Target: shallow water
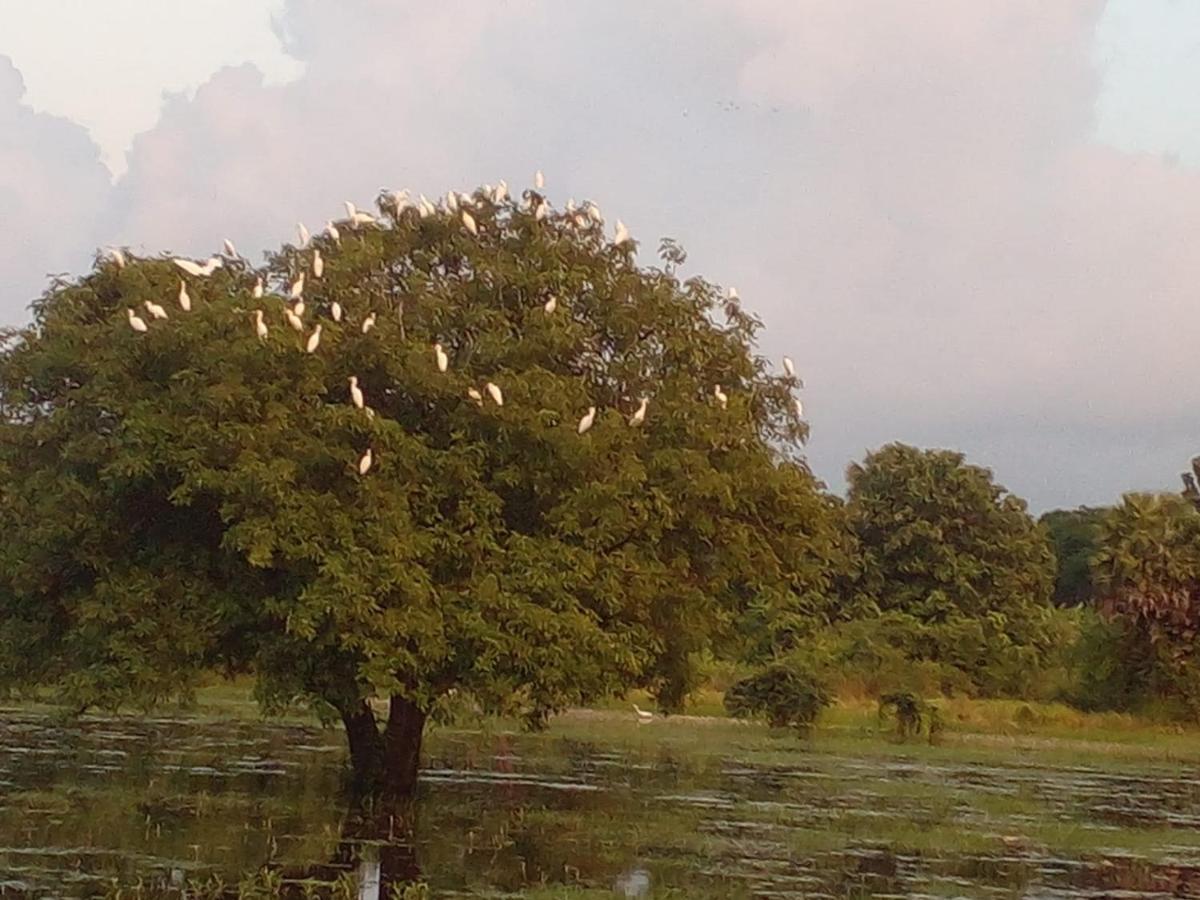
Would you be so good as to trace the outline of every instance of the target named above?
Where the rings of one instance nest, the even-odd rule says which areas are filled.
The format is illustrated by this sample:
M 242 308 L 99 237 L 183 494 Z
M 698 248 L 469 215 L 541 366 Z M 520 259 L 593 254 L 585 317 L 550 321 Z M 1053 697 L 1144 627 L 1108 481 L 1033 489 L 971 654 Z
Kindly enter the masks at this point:
M 878 896 L 1103 897 L 1200 896 L 1200 854 L 1193 831 L 1200 822 L 1200 769 L 1182 766 L 1105 771 L 1084 767 L 1003 766 L 834 756 L 797 749 L 786 764 L 737 761 L 732 754 L 655 747 L 652 729 L 638 745 L 624 750 L 560 736 L 441 732 L 430 743 L 422 796 L 410 820 L 346 809 L 340 734 L 300 725 L 95 717 L 69 723 L 18 712 L 0 713 L 0 895 L 85 896 L 139 880 L 162 890 L 217 873 L 228 881 L 267 865 L 290 882 L 354 872 L 360 897 L 387 896 L 389 885 L 417 878 L 428 883 L 432 896 L 513 896 L 541 888 L 543 897 L 591 887 L 600 896 L 750 897 Z

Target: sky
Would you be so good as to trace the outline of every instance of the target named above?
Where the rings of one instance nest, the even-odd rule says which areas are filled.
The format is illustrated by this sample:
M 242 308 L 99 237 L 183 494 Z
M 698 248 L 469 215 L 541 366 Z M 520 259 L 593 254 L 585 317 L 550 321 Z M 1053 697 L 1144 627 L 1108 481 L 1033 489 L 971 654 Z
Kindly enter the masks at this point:
M 227 236 L 252 257 L 292 236 L 297 219 L 320 225 L 348 198 L 364 205 L 384 186 L 438 194 L 504 178 L 519 188 L 542 168 L 553 203 L 588 197 L 628 224 L 649 263 L 660 237 L 675 237 L 689 250 L 689 271 L 738 288 L 744 304 L 763 319 L 760 351 L 775 360 L 788 352 L 804 376 L 810 464 L 836 490 L 848 463 L 889 441 L 960 449 L 1037 510 L 1116 501 L 1123 491 L 1172 489 L 1200 442 L 1195 391 L 1198 355 L 1191 328 L 1200 300 L 1200 5 L 1184 0 L 1008 0 L 1004 3 L 872 0 L 579 0 L 155 0 L 0 0 L 0 324 L 21 324 L 51 273 L 85 272 L 97 247 L 121 243 L 145 252 L 210 253 Z

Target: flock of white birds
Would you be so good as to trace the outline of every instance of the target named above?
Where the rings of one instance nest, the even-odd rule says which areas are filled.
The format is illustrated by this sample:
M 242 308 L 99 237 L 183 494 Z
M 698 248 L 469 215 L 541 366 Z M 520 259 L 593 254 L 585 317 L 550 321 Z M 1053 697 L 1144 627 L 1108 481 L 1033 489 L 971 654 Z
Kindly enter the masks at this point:
M 406 190 L 390 195 L 397 212 L 411 205 L 422 218 L 435 214 L 440 207 L 458 216 L 464 229 L 474 237 L 479 233 L 478 224 L 467 208 L 474 204 L 472 196 L 449 191 L 440 205 L 433 204 L 423 194 L 414 203 Z M 304 334 L 304 295 L 306 273 L 302 271 L 289 286 L 287 300 L 292 304 L 283 309 L 284 320 L 296 332 Z M 195 278 L 209 277 L 225 264 L 222 256 L 214 256 L 202 263 L 175 257 L 172 262 L 183 272 Z M 345 201 L 345 222 L 352 229 L 380 224 L 376 217 L 359 209 L 351 201 Z M 588 220 L 603 223 L 599 208 L 590 201 L 579 208 L 569 200 L 565 209 L 581 225 Z M 349 376 L 349 395 L 353 406 L 373 416 L 357 376 Z M 306 353 L 314 353 L 320 348 L 322 325 L 316 322 L 304 342 Z M 135 332 L 145 333 L 150 329 L 147 321 L 133 308 L 127 308 L 128 323 Z M 645 422 L 650 398 L 642 397 L 637 408 L 627 421 L 632 428 Z M 262 309 L 255 309 L 253 325 L 256 336 L 264 341 L 270 332 Z M 443 374 L 449 367 L 449 357 L 439 342 L 432 346 L 434 365 Z M 313 247 L 309 268 L 313 279 L 320 279 L 324 271 L 324 261 L 318 248 Z M 596 406 L 589 406 L 577 425 L 577 433 L 582 436 L 593 426 L 597 412 Z M 151 320 L 166 320 L 170 315 L 162 305 L 146 299 L 143 305 Z M 498 186 L 485 185 L 484 189 L 497 204 L 508 197 L 508 186 L 502 180 Z M 186 281 L 181 278 L 178 296 L 179 308 L 184 312 L 191 311 L 192 305 Z M 359 475 L 366 475 L 374 463 L 374 452 L 369 447 L 357 461 Z M 616 247 L 633 239 L 624 223 L 617 219 L 613 241 Z M 490 381 L 484 384 L 484 392 L 499 407 L 504 403 L 501 387 Z M 341 242 L 341 233 L 336 223 L 332 219 L 326 223 L 325 232 L 336 244 Z M 311 233 L 301 221 L 296 226 L 301 249 L 309 245 Z M 539 197 L 533 212 L 536 220 L 543 220 L 549 211 L 547 201 Z M 728 396 L 718 383 L 713 388 L 713 397 L 722 409 L 727 408 Z M 110 248 L 109 255 L 119 269 L 126 266 L 125 252 L 118 248 Z M 370 312 L 359 326 L 365 335 L 376 325 L 376 313 Z M 223 245 L 224 257 L 239 259 L 234 243 L 226 238 Z M 337 323 L 343 320 L 343 309 L 335 300 L 330 306 L 330 316 Z M 260 275 L 251 291 L 254 300 L 264 297 L 264 283 Z M 543 305 L 544 312 L 549 316 L 557 310 L 558 300 L 552 295 Z M 795 376 L 794 361 L 784 355 L 783 367 L 789 379 Z M 471 386 L 467 392 L 470 399 L 481 406 L 485 395 Z M 534 186 L 540 192 L 544 187 L 544 175 L 539 169 L 534 178 Z M 797 417 L 803 416 L 803 402 L 798 398 L 794 400 Z M 729 299 L 735 301 L 739 298 L 735 288 L 729 288 Z M 524 209 L 533 202 L 527 194 Z

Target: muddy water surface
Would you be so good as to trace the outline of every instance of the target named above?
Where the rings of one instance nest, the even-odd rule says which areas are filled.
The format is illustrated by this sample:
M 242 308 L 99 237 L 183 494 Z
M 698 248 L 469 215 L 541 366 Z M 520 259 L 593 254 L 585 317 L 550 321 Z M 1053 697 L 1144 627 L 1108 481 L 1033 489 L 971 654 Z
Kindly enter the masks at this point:
M 354 880 L 358 897 L 387 897 L 395 885 L 419 879 L 433 896 L 541 896 L 807 897 L 822 896 L 1139 897 L 1200 896 L 1200 769 L 1183 766 L 1116 770 L 1032 765 L 1028 759 L 997 765 L 847 757 L 813 752 L 749 755 L 656 748 L 652 739 L 618 751 L 598 739 L 444 731 L 431 740 L 422 796 L 409 818 L 348 808 L 343 786 L 341 735 L 308 726 L 173 719 L 91 718 L 70 722 L 19 712 L 0 712 L 0 895 L 82 897 L 139 881 L 165 893 L 215 874 L 229 881 L 266 866 L 286 882 Z

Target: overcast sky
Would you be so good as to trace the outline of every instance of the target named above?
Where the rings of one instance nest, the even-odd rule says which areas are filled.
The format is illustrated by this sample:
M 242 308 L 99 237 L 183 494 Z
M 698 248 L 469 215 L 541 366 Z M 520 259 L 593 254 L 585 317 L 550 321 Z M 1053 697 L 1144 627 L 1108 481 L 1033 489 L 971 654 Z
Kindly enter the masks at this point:
M 812 467 L 837 489 L 847 462 L 890 440 L 962 449 L 1036 509 L 1112 501 L 1128 489 L 1174 489 L 1189 457 L 1200 452 L 1200 355 L 1194 335 L 1200 290 L 1200 3 L 1189 0 L 921 0 L 587 0 L 388 0 L 0 0 L 0 322 L 19 323 L 50 272 L 82 272 L 96 246 L 114 243 L 200 254 L 229 237 L 252 255 L 291 236 L 297 219 L 320 225 L 347 197 L 365 204 L 384 186 L 437 194 L 503 178 L 520 187 L 541 167 L 553 201 L 589 197 L 626 222 L 648 252 L 667 234 L 688 247 L 691 270 L 732 286 L 763 319 L 762 352 L 793 355 L 805 379 Z

